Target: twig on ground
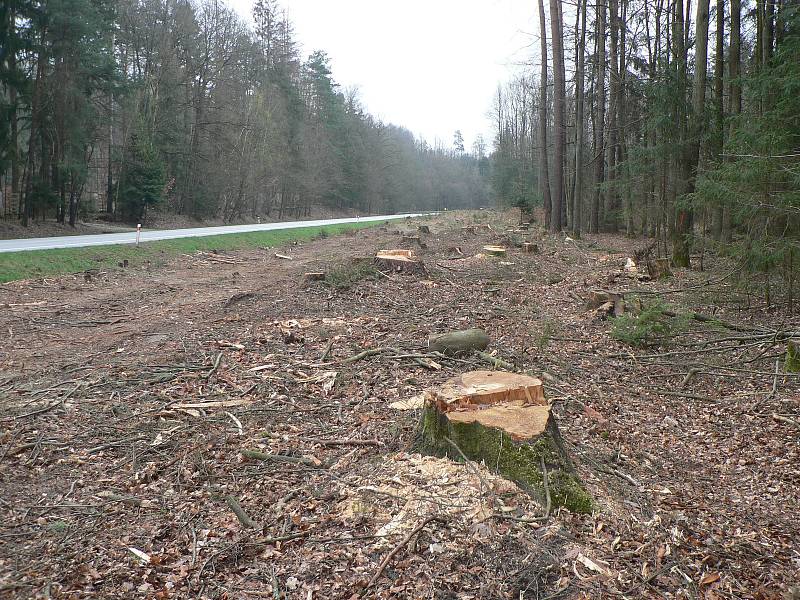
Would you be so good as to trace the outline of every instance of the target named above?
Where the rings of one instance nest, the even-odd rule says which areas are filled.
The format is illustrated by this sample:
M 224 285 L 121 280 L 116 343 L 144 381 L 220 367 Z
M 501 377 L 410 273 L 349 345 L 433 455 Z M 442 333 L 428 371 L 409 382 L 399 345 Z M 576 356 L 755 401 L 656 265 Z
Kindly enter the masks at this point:
M 206 379 L 209 380 L 212 376 L 219 368 L 222 360 L 223 354 L 221 351 L 216 357 L 214 363 L 212 367 L 206 375 Z

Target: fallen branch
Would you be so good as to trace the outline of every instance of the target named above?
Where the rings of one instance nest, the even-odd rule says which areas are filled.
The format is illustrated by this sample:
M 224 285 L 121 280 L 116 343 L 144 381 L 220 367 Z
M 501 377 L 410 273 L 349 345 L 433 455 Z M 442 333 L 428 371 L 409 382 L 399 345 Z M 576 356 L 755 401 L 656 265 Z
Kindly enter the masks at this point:
M 309 442 L 327 446 L 343 446 L 347 445 L 358 446 L 382 446 L 384 443 L 377 439 L 359 440 L 335 440 L 313 439 L 308 439 Z
M 425 519 L 417 526 L 397 545 L 389 552 L 380 565 L 378 569 L 369 582 L 366 587 L 367 589 L 373 586 L 379 578 L 392 558 L 418 533 L 429 523 L 435 521 L 443 522 L 443 518 L 441 516 L 435 515 Z
M 257 529 L 261 526 L 250 518 L 241 506 L 237 499 L 233 495 L 228 495 L 226 498 L 226 502 L 228 506 L 234 513 L 244 528 L 249 529 Z
M 543 484 L 545 489 L 546 495 L 546 504 L 544 517 L 545 519 L 549 518 L 552 505 L 552 501 L 549 486 L 549 478 L 544 459 L 544 457 L 540 457 L 542 474 L 543 476 Z
M 393 348 L 385 348 L 381 347 L 383 348 L 378 348 L 366 350 L 348 358 L 338 361 L 339 364 L 350 364 L 375 355 L 390 351 L 397 351 Z
M 254 460 L 286 462 L 301 464 L 317 468 L 321 468 L 321 464 L 309 458 L 303 457 L 298 457 L 276 454 L 270 454 L 256 450 L 248 449 L 244 449 L 239 452 L 246 458 Z
M 475 353 L 480 359 L 496 368 L 504 369 L 510 371 L 516 371 L 516 367 L 512 364 L 499 358 L 497 358 L 486 352 L 479 351 Z
M 800 428 L 800 422 L 784 416 L 777 414 L 772 414 L 772 418 L 777 421 Z

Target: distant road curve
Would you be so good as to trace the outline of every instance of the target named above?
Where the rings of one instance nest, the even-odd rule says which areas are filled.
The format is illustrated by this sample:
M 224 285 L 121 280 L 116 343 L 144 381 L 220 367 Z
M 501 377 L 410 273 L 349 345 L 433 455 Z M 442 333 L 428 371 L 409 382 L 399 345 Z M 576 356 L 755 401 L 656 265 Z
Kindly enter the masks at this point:
M 330 225 L 402 219 L 408 217 L 417 217 L 436 213 L 409 213 L 405 214 L 319 220 L 297 221 L 255 224 L 162 230 L 142 230 L 140 241 L 145 242 L 193 237 L 200 237 L 226 234 L 277 230 Z M 0 253 L 35 250 L 84 247 L 119 244 L 132 244 L 136 242 L 136 232 L 127 232 L 123 233 L 101 234 L 0 240 Z

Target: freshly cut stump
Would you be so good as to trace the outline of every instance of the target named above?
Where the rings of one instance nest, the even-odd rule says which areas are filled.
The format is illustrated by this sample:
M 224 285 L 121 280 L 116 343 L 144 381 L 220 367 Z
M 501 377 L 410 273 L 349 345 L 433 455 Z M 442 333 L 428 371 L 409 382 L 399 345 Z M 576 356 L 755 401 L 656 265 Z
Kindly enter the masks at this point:
M 481 370 L 468 372 L 449 380 L 440 388 L 427 391 L 425 397 L 426 402 L 418 434 L 418 448 L 424 453 L 463 461 L 462 452 L 469 460 L 482 461 L 491 470 L 513 481 L 544 505 L 547 499 L 542 462 L 546 467 L 550 498 L 553 507 L 563 506 L 574 512 L 592 512 L 592 499 L 584 488 L 564 447 L 557 424 L 545 399 L 541 380 L 529 376 L 506 372 Z
M 506 248 L 502 246 L 488 245 L 483 247 L 483 252 L 489 255 L 494 256 L 505 256 L 507 252 Z
M 403 249 L 395 249 L 391 250 L 380 250 L 376 255 L 375 261 L 380 266 L 396 272 L 413 273 L 425 273 L 424 263 L 418 260 L 413 250 Z

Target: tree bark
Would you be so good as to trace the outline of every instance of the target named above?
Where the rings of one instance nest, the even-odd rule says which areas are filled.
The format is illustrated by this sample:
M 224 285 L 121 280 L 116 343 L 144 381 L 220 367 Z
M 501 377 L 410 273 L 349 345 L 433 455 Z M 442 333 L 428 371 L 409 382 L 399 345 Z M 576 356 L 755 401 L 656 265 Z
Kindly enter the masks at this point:
M 619 121 L 619 91 L 620 85 L 619 62 L 619 37 L 618 0 L 610 0 L 609 4 L 610 20 L 610 32 L 611 42 L 609 50 L 609 62 L 611 67 L 609 85 L 610 99 L 609 116 L 608 157 L 608 183 L 605 195 L 605 216 L 604 231 L 615 233 L 618 229 L 618 215 L 619 203 L 617 185 L 617 160 Z
M 545 227 L 549 227 L 552 213 L 552 202 L 550 186 L 547 149 L 547 98 L 548 72 L 547 63 L 548 59 L 547 44 L 547 30 L 543 0 L 538 1 L 539 14 L 541 59 L 540 93 L 538 113 L 539 145 L 539 185 L 542 196 L 545 216 Z
M 560 232 L 562 228 L 562 212 L 564 205 L 565 190 L 564 181 L 564 172 L 566 152 L 566 137 L 565 106 L 566 102 L 564 53 L 563 42 L 563 27 L 561 7 L 561 0 L 550 0 L 551 34 L 553 50 L 554 90 L 554 132 L 555 136 L 554 151 L 554 180 L 550 229 L 554 233 Z
M 584 118 L 584 74 L 586 27 L 586 4 L 588 0 L 581 0 L 579 4 L 579 17 L 581 21 L 580 38 L 579 37 L 576 76 L 576 107 L 575 111 L 576 119 L 575 170 L 575 180 L 573 196 L 572 223 L 572 229 L 573 237 L 580 238 L 582 223 L 584 152 L 584 135 L 585 131 Z
M 724 89 L 723 85 L 724 61 L 724 23 L 725 19 L 724 6 L 724 0 L 716 0 L 716 38 L 714 78 L 714 144 L 713 151 L 715 159 L 719 159 L 722 153 L 724 144 Z M 722 225 L 726 208 L 720 204 L 714 207 L 712 222 L 712 233 L 714 240 L 720 241 L 722 237 Z
M 591 209 L 591 217 L 589 229 L 591 233 L 599 233 L 600 215 L 603 198 L 601 189 L 604 179 L 605 156 L 604 139 L 606 94 L 605 85 L 606 39 L 606 0 L 596 0 L 596 48 L 595 55 L 596 69 L 595 92 L 597 97 L 595 110 L 594 137 L 594 184 Z

